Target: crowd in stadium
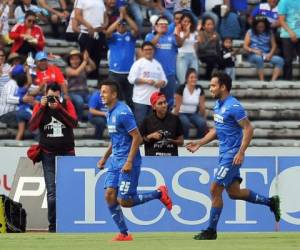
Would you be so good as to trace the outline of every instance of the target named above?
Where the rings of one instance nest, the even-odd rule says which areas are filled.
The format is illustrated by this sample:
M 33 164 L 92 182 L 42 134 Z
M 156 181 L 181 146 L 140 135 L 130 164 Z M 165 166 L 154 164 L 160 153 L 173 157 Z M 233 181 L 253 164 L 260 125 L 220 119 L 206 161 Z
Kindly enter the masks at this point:
M 270 81 L 275 81 L 280 78 L 293 81 L 293 63 L 300 55 L 300 15 L 297 9 L 300 5 L 297 1 L 287 0 L 269 0 L 265 1 L 253 0 L 188 0 L 184 1 L 122 0 L 0 0 L 0 122 L 19 129 L 15 140 L 22 140 L 27 124 L 31 117 L 33 107 L 40 102 L 48 84 L 55 83 L 60 85 L 64 98 L 71 100 L 75 107 L 79 123 L 88 121 L 95 126 L 95 138 L 101 139 L 106 125 L 106 109 L 101 100 L 99 89 L 91 93 L 88 87 L 88 79 L 100 79 L 99 69 L 101 59 L 107 59 L 109 67 L 109 78 L 119 83 L 123 99 L 132 109 L 139 125 L 145 127 L 144 121 L 153 112 L 150 98 L 153 93 L 160 91 L 165 95 L 169 111 L 179 117 L 182 124 L 182 136 L 189 139 L 189 127 L 197 128 L 197 138 L 202 137 L 207 131 L 204 90 L 197 81 L 204 79 L 209 80 L 216 69 L 223 70 L 235 79 L 235 65 L 242 55 L 257 68 L 257 78 L 261 81 L 265 81 L 264 68 L 266 62 L 274 66 Z M 78 42 L 78 49 L 69 52 L 66 59 L 67 67 L 63 69 L 49 62 L 49 56 L 45 50 L 47 39 L 51 37 Z M 40 23 L 51 25 L 51 34 L 45 34 Z M 241 47 L 234 46 L 234 40 L 244 40 Z M 201 64 L 205 66 L 205 74 L 199 77 Z M 88 108 L 89 112 L 87 118 L 83 111 Z M 142 45 L 138 46 L 138 41 L 142 41 Z

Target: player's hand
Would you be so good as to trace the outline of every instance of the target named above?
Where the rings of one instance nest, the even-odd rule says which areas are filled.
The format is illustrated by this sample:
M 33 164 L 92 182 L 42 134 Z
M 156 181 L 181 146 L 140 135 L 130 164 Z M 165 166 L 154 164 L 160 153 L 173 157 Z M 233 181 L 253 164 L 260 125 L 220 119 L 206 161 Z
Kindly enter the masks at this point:
M 245 156 L 244 153 L 243 153 L 239 151 L 235 156 L 233 160 L 233 165 L 238 166 L 239 166 L 243 163 L 244 157 Z
M 132 162 L 128 161 L 126 161 L 122 169 L 122 172 L 128 173 L 129 172 L 132 170 Z
M 193 153 L 197 151 L 200 147 L 200 145 L 196 142 L 191 142 L 187 143 L 185 147 L 186 147 L 187 150 Z
M 100 168 L 98 169 L 103 170 L 105 166 L 106 160 L 103 158 L 101 158 L 97 163 L 97 168 Z

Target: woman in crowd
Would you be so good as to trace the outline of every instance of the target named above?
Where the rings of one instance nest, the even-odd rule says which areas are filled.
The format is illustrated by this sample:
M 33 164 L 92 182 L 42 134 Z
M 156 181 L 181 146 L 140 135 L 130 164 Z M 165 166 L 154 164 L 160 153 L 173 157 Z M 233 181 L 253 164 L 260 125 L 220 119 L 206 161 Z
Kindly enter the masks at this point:
M 11 50 L 11 52 L 16 52 L 22 56 L 27 57 L 30 51 L 34 57 L 38 51 L 42 51 L 45 45 L 45 38 L 41 27 L 35 24 L 36 20 L 36 14 L 30 10 L 26 12 L 25 17 L 24 23 L 17 24 L 14 26 L 9 34 L 10 39 L 14 40 Z
M 180 84 L 183 84 L 185 80 L 185 75 L 188 68 L 193 68 L 198 69 L 198 60 L 195 51 L 195 44 L 197 41 L 197 33 L 195 30 L 195 26 L 194 21 L 192 15 L 186 12 L 185 11 L 182 15 L 180 24 L 176 27 L 183 42 L 182 46 L 178 49 L 177 61 L 176 66 L 177 79 Z
M 212 72 L 214 68 L 218 67 L 219 63 L 220 45 L 220 37 L 218 33 L 216 32 L 215 27 L 215 23 L 212 17 L 206 17 L 203 21 L 202 25 L 202 29 L 199 33 L 198 37 L 198 41 L 196 44 L 196 49 L 197 55 L 201 62 L 207 63 L 206 64 L 206 73 L 205 78 L 210 80 Z
M 264 73 L 264 62 L 268 62 L 274 65 L 274 68 L 271 80 L 273 81 L 277 80 L 280 75 L 281 75 L 284 64 L 283 60 L 280 56 L 274 55 L 277 47 L 274 34 L 271 32 L 270 24 L 265 16 L 257 15 L 253 22 L 252 27 L 247 33 L 245 37 L 244 44 L 244 49 L 248 52 L 249 56 L 249 61 L 256 65 L 258 72 L 258 76 L 259 80 L 263 81 L 265 80 Z
M 176 92 L 175 97 L 175 105 L 174 114 L 178 115 L 182 123 L 184 132 L 184 137 L 187 138 L 189 137 L 189 129 L 194 126 L 197 130 L 197 138 L 202 138 L 208 130 L 205 117 L 206 116 L 205 111 L 206 106 L 205 105 L 205 97 L 203 88 L 199 85 L 197 85 L 197 79 L 198 81 L 197 72 L 194 68 L 189 68 L 186 73 L 186 78 L 185 76 L 186 81 L 184 85 L 180 85 Z
M 66 69 L 66 75 L 68 82 L 68 92 L 71 99 L 75 107 L 79 121 L 83 121 L 83 115 L 84 105 L 88 103 L 89 93 L 87 83 L 87 74 L 92 71 L 96 69 L 95 63 L 91 59 L 86 51 L 82 54 L 77 50 L 72 50 L 69 55 L 68 61 L 68 65 L 69 65 Z

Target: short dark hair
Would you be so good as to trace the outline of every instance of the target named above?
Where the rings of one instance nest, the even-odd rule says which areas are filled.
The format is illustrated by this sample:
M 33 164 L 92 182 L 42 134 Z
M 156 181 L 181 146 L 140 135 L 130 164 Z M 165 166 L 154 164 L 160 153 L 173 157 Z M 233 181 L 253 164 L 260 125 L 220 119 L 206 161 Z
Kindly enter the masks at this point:
M 18 87 L 22 87 L 26 84 L 28 80 L 27 75 L 26 73 L 18 73 L 20 74 L 13 75 L 10 77 L 14 80 L 15 80 L 18 86 Z
M 229 93 L 232 87 L 232 80 L 230 76 L 226 73 L 221 71 L 218 71 L 212 74 L 212 78 L 218 78 L 218 81 L 219 85 L 225 85 L 226 88 Z
M 100 86 L 100 90 L 102 86 L 109 86 L 112 91 L 118 94 L 117 95 L 117 96 L 119 100 L 120 92 L 120 88 L 119 84 L 115 81 L 111 79 L 107 78 L 109 79 L 106 79 L 101 82 L 99 88 Z
M 32 16 L 36 17 L 36 13 L 35 12 L 31 10 L 27 10 L 25 13 L 25 19 L 27 19 L 27 17 Z
M 185 81 L 187 84 L 187 80 L 191 73 L 192 75 L 193 73 L 197 75 L 198 78 L 198 74 L 196 69 L 194 68 L 188 68 L 185 75 Z
M 57 83 L 54 82 L 54 83 L 47 84 L 46 89 L 46 93 L 50 90 L 54 91 L 54 92 L 58 91 L 61 92 L 61 86 Z
M 153 43 L 149 41 L 144 41 L 141 46 L 142 51 L 144 48 L 144 47 L 149 46 L 151 46 L 154 50 L 155 48 L 155 47 Z
M 233 38 L 231 37 L 226 36 L 228 37 L 224 37 L 222 40 L 223 43 L 227 40 L 233 41 Z

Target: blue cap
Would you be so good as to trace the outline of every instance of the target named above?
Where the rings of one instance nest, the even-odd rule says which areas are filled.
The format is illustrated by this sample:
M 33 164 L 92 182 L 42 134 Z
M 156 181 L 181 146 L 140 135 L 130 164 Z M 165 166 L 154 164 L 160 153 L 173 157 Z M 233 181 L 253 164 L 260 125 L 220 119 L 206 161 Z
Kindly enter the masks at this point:
M 38 61 L 45 59 L 48 59 L 48 56 L 46 52 L 42 51 L 41 51 L 37 53 L 35 57 L 35 60 Z
M 24 74 L 25 72 L 24 66 L 20 64 L 18 64 L 14 66 L 11 72 L 11 75 L 14 76 L 21 74 Z

